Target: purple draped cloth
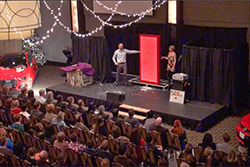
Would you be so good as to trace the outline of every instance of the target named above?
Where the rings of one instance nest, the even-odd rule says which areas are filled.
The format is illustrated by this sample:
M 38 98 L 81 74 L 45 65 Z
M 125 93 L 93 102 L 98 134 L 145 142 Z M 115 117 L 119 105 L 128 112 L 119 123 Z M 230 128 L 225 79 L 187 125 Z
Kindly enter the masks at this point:
M 95 72 L 93 67 L 91 67 L 93 66 L 87 63 L 78 63 L 75 65 L 73 65 L 65 67 L 61 67 L 60 69 L 66 72 L 74 71 L 78 69 L 80 70 L 85 74 L 89 76 L 93 76 L 94 72 Z

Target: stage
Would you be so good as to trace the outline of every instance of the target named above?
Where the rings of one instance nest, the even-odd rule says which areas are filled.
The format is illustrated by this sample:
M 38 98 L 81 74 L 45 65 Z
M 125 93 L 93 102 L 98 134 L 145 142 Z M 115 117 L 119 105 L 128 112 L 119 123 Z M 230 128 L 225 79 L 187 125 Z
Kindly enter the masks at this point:
M 181 119 L 185 127 L 193 130 L 200 131 L 205 131 L 223 119 L 227 114 L 225 107 L 221 105 L 217 104 L 212 104 L 205 102 L 191 101 L 184 104 L 180 104 L 169 102 L 169 91 L 150 87 L 136 85 L 132 85 L 127 87 L 123 86 L 116 86 L 112 83 L 108 83 L 101 85 L 98 83 L 88 86 L 84 88 L 78 88 L 69 86 L 65 83 L 47 88 L 47 91 L 52 91 L 56 94 L 54 95 L 61 94 L 66 97 L 72 94 L 76 99 L 81 98 L 88 104 L 89 102 L 94 101 L 97 105 L 101 104 L 105 104 L 107 109 L 110 110 L 114 107 L 117 107 L 117 105 L 111 102 L 106 102 L 106 92 L 120 92 L 125 93 L 126 99 L 120 104 L 126 104 L 151 110 L 149 114 L 152 116 L 155 113 L 159 114 L 163 119 L 163 120 L 169 124 L 173 124 L 174 119 Z

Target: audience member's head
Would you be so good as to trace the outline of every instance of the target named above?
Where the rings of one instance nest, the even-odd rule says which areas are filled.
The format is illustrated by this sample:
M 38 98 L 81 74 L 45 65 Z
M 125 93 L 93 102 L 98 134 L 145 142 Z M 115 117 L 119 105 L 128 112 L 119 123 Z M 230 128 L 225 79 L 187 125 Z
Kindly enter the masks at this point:
M 37 149 L 34 147 L 30 147 L 27 152 L 27 156 L 30 157 L 36 156 L 34 155 L 37 153 Z
M 164 167 L 168 166 L 168 160 L 167 162 L 166 158 L 160 158 L 157 162 L 157 167 Z
M 21 93 L 22 95 L 26 95 L 27 93 L 27 89 L 28 88 L 25 87 L 21 88 Z
M 52 100 L 53 100 L 54 96 L 53 92 L 51 91 L 50 90 L 47 94 L 47 99 Z
M 155 126 L 161 126 L 162 122 L 162 118 L 161 117 L 157 117 L 155 121 Z
M 57 122 L 63 121 L 64 119 L 64 112 L 60 111 L 57 115 L 56 118 Z
M 39 153 L 39 155 L 40 161 L 45 162 L 46 162 L 48 158 L 48 154 L 47 151 L 43 150 Z
M 53 104 L 48 104 L 46 107 L 46 112 L 49 113 L 53 113 L 55 110 L 55 105 Z
M 117 125 L 113 125 L 112 128 L 112 134 L 114 138 L 117 138 L 121 136 L 121 130 Z
M 190 165 L 186 162 L 182 161 L 180 164 L 180 167 L 190 167 Z
M 80 98 L 77 102 L 77 103 L 79 106 L 79 108 L 81 108 L 85 106 L 84 101 L 81 99 Z
M 110 163 L 109 159 L 105 158 L 103 159 L 102 160 L 100 165 L 102 166 L 100 167 L 110 167 Z
M 133 118 L 134 114 L 135 114 L 133 109 L 129 109 L 128 113 L 130 118 Z
M 6 137 L 2 136 L 1 138 L 0 136 L 0 146 L 4 146 L 3 147 L 7 145 L 7 142 Z
M 223 136 L 223 140 L 226 144 L 227 143 L 229 142 L 231 137 L 230 136 L 228 133 L 224 133 Z
M 174 126 L 172 130 L 172 134 L 173 133 L 179 136 L 183 135 L 184 131 L 182 127 L 181 121 L 177 119 L 177 120 L 174 121 Z
M 210 133 L 206 133 L 203 138 L 203 144 L 208 145 L 212 144 L 213 142 L 213 138 L 211 134 Z
M 77 135 L 76 134 L 72 134 L 71 137 L 71 141 L 74 143 L 78 142 L 77 141 Z
M 42 89 L 40 90 L 39 91 L 39 96 L 41 96 L 45 97 L 46 95 L 46 91 Z
M 63 142 L 64 142 L 65 138 L 65 133 L 63 132 L 58 132 L 57 137 L 57 142 L 60 142 L 58 143 Z
M 36 132 L 42 132 L 44 129 L 43 124 L 39 122 L 35 124 L 34 129 Z
M 28 98 L 34 98 L 34 91 L 33 90 L 29 90 L 28 93 Z
M 98 108 L 99 114 L 102 115 L 104 114 L 105 110 L 105 106 L 104 105 L 100 105 Z
M 41 104 L 37 101 L 36 100 L 33 104 L 34 109 L 36 110 L 40 110 Z
M 11 107 L 13 109 L 20 107 L 19 106 L 19 102 L 16 98 L 15 100 L 12 100 Z
M 20 114 L 16 114 L 12 117 L 14 118 L 14 122 L 15 122 L 18 123 L 16 122 L 20 123 L 21 122 L 21 118 Z
M 78 123 L 80 123 L 82 120 L 81 114 L 76 114 L 75 117 L 75 121 Z
M 119 112 L 118 108 L 116 108 L 112 110 L 112 113 L 113 117 L 117 117 Z
M 67 96 L 67 101 L 69 104 L 70 105 L 74 104 L 74 97 L 73 96 L 69 96 L 68 98 Z
M 8 85 L 7 84 L 4 84 L 3 88 L 2 86 L 2 92 L 4 95 L 8 95 L 10 89 Z
M 127 151 L 125 146 L 120 146 L 119 151 L 119 155 L 124 156 L 126 155 L 126 151 Z
M 56 98 L 57 102 L 62 102 L 63 100 L 63 96 L 61 95 L 57 95 Z
M 0 128 L 0 137 L 6 137 L 7 133 L 7 132 L 4 128 Z

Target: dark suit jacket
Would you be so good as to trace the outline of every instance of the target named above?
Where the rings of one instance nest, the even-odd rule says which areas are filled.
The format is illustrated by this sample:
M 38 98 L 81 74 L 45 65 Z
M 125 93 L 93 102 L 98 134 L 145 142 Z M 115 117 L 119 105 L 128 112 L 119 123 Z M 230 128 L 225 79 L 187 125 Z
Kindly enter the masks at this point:
M 41 119 L 42 117 L 43 119 L 44 115 L 42 112 L 34 110 L 33 109 L 30 113 L 31 116 L 36 116 L 36 117 Z
M 103 158 L 105 158 L 109 159 L 110 162 L 113 162 L 113 157 L 114 157 L 112 153 L 108 152 L 98 148 L 97 150 L 96 148 L 96 156 Z

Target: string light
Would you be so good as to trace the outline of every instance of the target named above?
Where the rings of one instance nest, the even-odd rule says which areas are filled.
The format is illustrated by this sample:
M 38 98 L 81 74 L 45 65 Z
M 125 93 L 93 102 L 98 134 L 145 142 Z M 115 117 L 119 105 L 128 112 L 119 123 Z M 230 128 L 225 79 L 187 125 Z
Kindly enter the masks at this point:
M 91 36 L 95 33 L 96 33 L 101 30 L 102 30 L 102 29 L 107 23 L 108 22 L 112 19 L 115 13 L 112 13 L 107 20 L 102 23 L 102 25 L 96 28 L 94 28 L 96 29 L 91 31 L 91 32 L 83 34 L 80 34 L 72 30 L 68 27 L 63 24 L 60 20 L 54 13 L 54 12 L 49 6 L 45 0 L 43 0 L 43 4 L 44 3 L 46 8 L 50 11 L 50 13 L 58 23 L 61 26 L 69 33 L 73 33 L 75 36 L 84 38 L 85 37 Z M 115 6 L 115 11 L 118 8 L 119 4 L 123 3 L 121 2 L 123 1 L 118 1 L 116 5 Z
M 124 28 L 138 22 L 145 17 L 146 14 L 154 10 L 155 10 L 160 7 L 167 2 L 167 0 L 163 0 L 160 4 L 154 6 L 150 9 L 147 10 L 140 15 L 140 17 L 128 23 L 127 23 L 120 25 L 114 25 L 110 23 L 107 23 L 112 19 L 108 19 L 105 21 L 100 18 L 100 16 L 96 15 L 92 10 L 88 8 L 86 4 L 81 0 L 81 2 L 86 10 L 90 12 L 90 13 L 94 15 L 94 17 L 98 19 L 102 24 L 100 27 L 98 27 L 94 30 L 88 33 L 84 34 L 80 34 L 72 30 L 68 27 L 63 24 L 60 20 L 54 13 L 48 5 L 46 1 L 44 0 L 43 1 L 47 9 L 50 10 L 50 14 L 53 15 L 54 19 L 58 22 L 58 24 L 64 28 L 67 32 L 72 33 L 76 36 L 79 37 L 85 37 L 90 36 L 97 32 L 101 30 L 105 25 L 110 26 L 114 28 Z M 113 12 L 112 11 L 111 18 L 113 17 L 115 13 Z M 117 9 L 116 7 L 115 12 Z M 120 0 L 119 2 L 121 3 Z
M 122 16 L 131 17 L 135 17 L 143 15 L 143 12 L 147 12 L 145 11 L 144 11 L 140 13 L 128 14 L 124 12 L 122 12 L 115 10 L 111 7 L 109 7 L 102 3 L 98 0 L 95 0 L 96 3 L 101 6 L 105 9 L 112 12 L 113 13 L 120 14 Z M 157 0 L 153 5 L 153 6 L 158 5 L 156 4 L 162 0 Z M 148 10 L 150 10 L 149 8 Z
M 152 12 L 152 11 L 157 9 L 158 8 L 162 5 L 166 3 L 167 1 L 168 0 L 164 0 L 159 4 L 149 9 L 144 12 L 142 12 L 142 15 L 138 18 L 128 23 L 127 23 L 120 25 L 116 25 L 109 23 L 108 23 L 103 20 L 97 15 L 95 14 L 93 10 L 89 9 L 85 3 L 84 4 L 83 0 L 80 0 L 83 5 L 85 9 L 86 10 L 88 11 L 96 18 L 102 23 L 108 26 L 115 28 L 124 28 L 138 22 L 144 18 L 147 13 Z

